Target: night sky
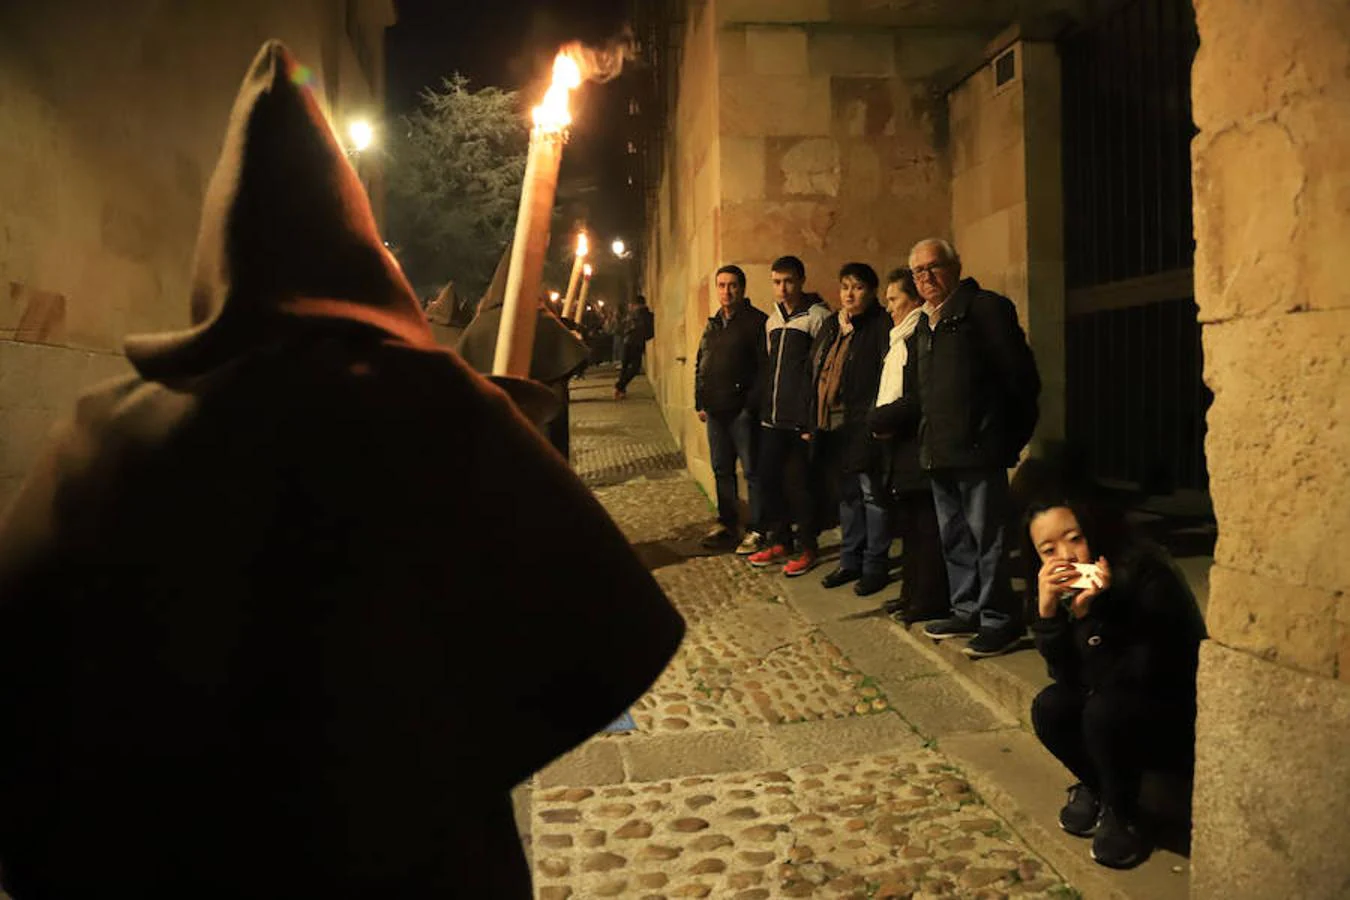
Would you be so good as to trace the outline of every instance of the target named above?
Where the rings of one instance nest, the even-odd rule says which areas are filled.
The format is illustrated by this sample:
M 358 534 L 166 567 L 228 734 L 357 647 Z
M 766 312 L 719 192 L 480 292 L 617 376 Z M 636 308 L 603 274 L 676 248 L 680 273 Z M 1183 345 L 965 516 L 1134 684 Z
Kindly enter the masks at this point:
M 399 21 L 387 32 L 387 102 L 390 115 L 406 114 L 416 108 L 419 93 L 426 87 L 440 87 L 441 79 L 457 71 L 470 79 L 472 86 L 492 85 L 523 91 L 528 105 L 538 101 L 546 87 L 553 57 L 559 47 L 573 39 L 600 46 L 619 33 L 628 19 L 623 0 L 412 0 L 395 0 Z M 594 175 L 600 180 L 600 192 L 590 213 L 595 227 L 612 231 L 606 197 L 617 196 L 623 141 L 618 130 L 626 110 L 625 77 L 605 85 L 587 84 L 573 94 L 574 123 L 571 142 L 564 156 L 564 177 Z

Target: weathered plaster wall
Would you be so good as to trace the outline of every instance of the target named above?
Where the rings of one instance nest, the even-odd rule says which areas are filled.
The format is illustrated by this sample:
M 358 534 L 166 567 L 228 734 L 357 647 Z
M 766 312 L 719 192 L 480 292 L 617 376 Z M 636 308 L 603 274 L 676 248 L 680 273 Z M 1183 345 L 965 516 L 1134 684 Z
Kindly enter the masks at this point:
M 787 253 L 801 257 L 807 268 L 807 286 L 837 306 L 836 272 L 843 262 L 867 261 L 881 272 L 902 262 L 909 245 L 927 234 L 946 231 L 950 203 L 942 151 L 943 108 L 923 79 L 945 61 L 931 50 L 935 41 L 950 51 L 951 37 L 910 30 L 846 30 L 835 27 L 726 22 L 721 33 L 722 255 L 747 269 L 752 296 L 769 303 L 769 263 Z
M 1212 638 L 1202 652 L 1195 800 L 1193 897 L 1350 897 L 1350 863 L 1340 838 L 1350 797 L 1345 748 L 1350 745 L 1350 521 L 1350 258 L 1345 252 L 1350 220 L 1350 5 L 1309 0 L 1265 7 L 1196 0 L 1201 45 L 1191 86 L 1199 134 L 1193 145 L 1196 242 L 1196 297 L 1204 327 L 1205 379 L 1216 396 L 1208 418 L 1207 456 L 1219 534 L 1208 614 Z
M 348 110 L 379 115 L 378 98 L 360 72 L 346 32 L 343 3 L 324 0 L 279 5 L 256 0 L 168 5 L 141 0 L 113 4 L 58 0 L 47 4 L 0 4 L 0 509 L 23 477 L 55 416 L 68 410 L 76 394 L 91 383 L 125 370 L 120 343 L 127 333 L 180 327 L 187 321 L 189 272 L 203 189 L 217 155 L 227 113 L 248 62 L 266 37 L 282 37 L 315 73 L 314 83 L 336 115 Z M 376 69 L 383 64 L 379 45 L 388 3 L 362 3 Z
M 964 260 L 964 274 L 974 277 L 985 287 L 1008 296 L 1015 303 L 1037 360 L 1043 383 L 1037 442 L 1064 437 L 1064 328 L 1063 205 L 1060 158 L 1060 96 L 1059 63 L 1053 44 L 1019 41 L 991 45 L 990 63 L 974 72 L 949 95 L 952 196 L 950 235 Z M 1001 86 L 996 86 L 992 59 L 1010 50 L 1016 56 L 1015 78 Z

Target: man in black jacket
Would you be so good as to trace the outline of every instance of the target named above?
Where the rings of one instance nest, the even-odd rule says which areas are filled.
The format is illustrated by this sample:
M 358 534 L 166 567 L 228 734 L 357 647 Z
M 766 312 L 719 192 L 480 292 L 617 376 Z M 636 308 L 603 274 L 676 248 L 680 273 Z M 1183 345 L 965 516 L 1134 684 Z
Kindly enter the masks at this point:
M 762 506 L 756 464 L 759 440 L 758 399 L 756 390 L 767 359 L 765 333 L 766 314 L 754 308 L 745 296 L 746 278 L 739 266 L 725 265 L 716 272 L 715 281 L 720 306 L 705 327 L 696 358 L 695 379 L 695 407 L 701 421 L 706 422 L 712 468 L 715 476 L 719 525 L 702 541 L 706 549 L 726 550 L 735 547 L 740 555 L 750 555 L 763 547 Z M 750 518 L 743 541 L 736 546 L 739 505 L 736 475 L 736 458 L 740 459 L 748 491 Z
M 884 360 L 889 346 L 890 319 L 877 300 L 878 276 L 870 265 L 852 261 L 840 270 L 840 312 L 824 322 L 813 349 L 813 369 L 816 394 L 814 432 L 815 452 L 824 469 L 819 474 L 836 482 L 839 498 L 839 517 L 843 538 L 838 566 L 822 580 L 830 588 L 856 581 L 854 592 L 863 597 L 878 592 L 889 583 L 890 526 L 882 476 L 882 445 L 872 436 L 867 420 L 876 402 Z
M 931 476 L 949 582 L 952 616 L 925 626 L 925 634 L 937 640 L 973 635 L 964 652 L 976 658 L 1007 652 L 1023 637 L 1023 626 L 1004 563 L 1005 543 L 1010 514 L 1007 469 L 1014 465 L 1036 426 L 1040 383 L 1035 362 L 1010 299 L 980 287 L 974 278 L 961 279 L 961 258 L 945 240 L 929 239 L 916 244 L 908 260 L 924 305 L 910 355 L 921 418 L 919 437 L 920 464 Z

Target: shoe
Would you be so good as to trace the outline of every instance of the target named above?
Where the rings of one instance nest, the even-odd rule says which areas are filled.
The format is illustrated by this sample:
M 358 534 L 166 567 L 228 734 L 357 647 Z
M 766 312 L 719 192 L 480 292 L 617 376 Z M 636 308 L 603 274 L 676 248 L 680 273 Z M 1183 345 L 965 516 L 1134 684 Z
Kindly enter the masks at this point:
M 759 568 L 771 566 L 782 561 L 787 555 L 787 551 L 784 545 L 776 544 L 750 555 L 747 561 L 753 566 Z
M 856 570 L 845 569 L 841 567 L 833 570 L 822 579 L 822 585 L 829 590 L 857 580 L 861 577 L 861 573 Z
M 719 524 L 706 535 L 700 542 L 703 549 L 715 551 L 722 551 L 729 550 L 736 546 L 737 542 L 734 534 L 724 526 Z
M 1091 837 L 1096 830 L 1101 813 L 1101 805 L 1093 790 L 1081 782 L 1068 787 L 1068 800 L 1059 813 L 1059 825 L 1066 833 L 1081 837 Z
M 788 562 L 783 569 L 783 574 L 788 577 L 797 577 L 805 574 L 815 567 L 817 560 L 816 550 L 805 550 L 796 558 Z
M 626 399 L 626 391 L 615 388 L 613 396 L 615 401 L 618 401 Z
M 978 629 L 972 621 L 958 616 L 953 616 L 948 618 L 937 620 L 924 627 L 924 634 L 928 637 L 935 640 L 943 640 L 958 637 L 965 637 L 977 635 Z
M 1118 814 L 1111 807 L 1104 807 L 1092 843 L 1091 856 L 1097 863 L 1111 868 L 1126 869 L 1136 866 L 1148 857 L 1151 848 L 1140 834 L 1136 825 L 1127 818 Z
M 884 590 L 889 583 L 889 576 L 883 573 L 864 574 L 854 587 L 854 593 L 859 596 L 869 596 Z
M 735 550 L 736 555 L 747 556 L 755 553 L 764 548 L 767 540 L 764 534 L 755 530 L 750 530 L 745 533 L 740 543 Z
M 1017 647 L 1023 637 L 1024 629 L 1008 627 L 996 628 L 986 628 L 982 627 L 962 651 L 966 656 L 976 659 L 1001 655 Z

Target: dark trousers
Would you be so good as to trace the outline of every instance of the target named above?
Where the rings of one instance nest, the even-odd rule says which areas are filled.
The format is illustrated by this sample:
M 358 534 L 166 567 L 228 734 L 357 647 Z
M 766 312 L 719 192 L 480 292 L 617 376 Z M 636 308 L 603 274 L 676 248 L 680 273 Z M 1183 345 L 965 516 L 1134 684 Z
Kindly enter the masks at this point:
M 618 380 L 615 385 L 617 391 L 626 391 L 629 384 L 641 371 L 645 347 L 645 343 L 634 344 L 630 343 L 625 343 L 622 350 L 621 365 L 621 370 Z
M 1011 512 L 1006 469 L 934 472 L 931 481 L 949 583 L 950 605 L 953 615 L 973 621 L 981 628 L 1018 627 L 1021 623 L 1020 610 L 1013 594 L 1005 559 L 1005 543 Z
M 950 596 L 947 575 L 934 499 L 931 489 L 901 492 L 893 500 L 891 519 L 895 535 L 902 541 L 901 558 L 901 585 L 900 602 L 906 617 L 912 621 L 942 617 L 949 613 Z
M 1042 690 L 1032 703 L 1032 722 L 1038 738 L 1080 781 L 1094 790 L 1105 804 L 1131 816 L 1136 810 L 1143 770 L 1158 767 L 1184 771 L 1193 766 L 1195 708 L 1148 696 L 1144 692 L 1115 688 L 1092 692 L 1056 682 Z
M 549 385 L 553 390 L 560 403 L 560 408 L 555 417 L 547 422 L 545 429 L 546 436 L 549 441 L 565 460 L 570 460 L 570 383 L 567 379 L 557 384 Z
M 761 428 L 761 445 L 759 477 L 763 497 L 762 504 L 765 525 L 769 528 L 769 539 L 772 544 L 780 544 L 792 551 L 794 545 L 792 526 L 795 522 L 798 537 L 804 549 L 814 551 L 818 548 L 814 504 L 808 485 L 810 446 L 796 429 Z
M 867 473 L 847 472 L 841 475 L 839 481 L 840 498 L 839 511 L 842 535 L 842 544 L 839 565 L 841 569 L 886 576 L 889 571 L 889 555 L 891 532 L 887 502 L 881 491 L 880 479 Z
M 708 413 L 706 422 L 712 466 L 715 478 L 719 522 L 728 529 L 735 530 L 739 519 L 739 498 L 737 489 L 736 462 L 740 460 L 747 486 L 750 519 L 747 525 L 748 530 L 763 531 L 762 493 L 758 476 L 758 461 L 760 426 L 758 419 L 750 409 L 729 413 Z

